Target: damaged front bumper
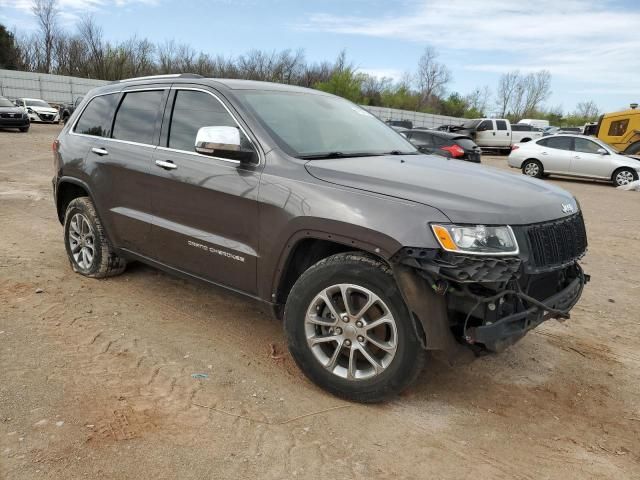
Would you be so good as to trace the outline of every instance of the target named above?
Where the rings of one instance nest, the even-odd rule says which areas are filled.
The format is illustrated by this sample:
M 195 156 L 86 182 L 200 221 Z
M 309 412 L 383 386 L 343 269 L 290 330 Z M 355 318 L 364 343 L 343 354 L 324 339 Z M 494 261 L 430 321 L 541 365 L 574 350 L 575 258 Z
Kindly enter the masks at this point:
M 464 255 L 429 249 L 405 248 L 393 257 L 394 272 L 406 303 L 422 329 L 425 348 L 443 352 L 448 363 L 457 363 L 461 345 L 477 350 L 500 351 L 519 340 L 530 330 L 550 318 L 567 319 L 571 309 L 578 301 L 590 276 L 584 274 L 576 259 L 546 269 L 532 265 L 527 256 L 499 257 Z

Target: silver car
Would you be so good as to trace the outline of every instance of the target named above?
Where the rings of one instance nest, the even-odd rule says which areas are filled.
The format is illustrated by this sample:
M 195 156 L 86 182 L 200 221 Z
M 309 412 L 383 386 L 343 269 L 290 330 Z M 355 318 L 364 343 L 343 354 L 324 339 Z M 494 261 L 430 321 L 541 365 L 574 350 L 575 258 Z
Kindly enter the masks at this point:
M 616 187 L 628 184 L 638 179 L 640 175 L 640 159 L 620 154 L 610 146 L 597 139 L 580 135 L 560 134 L 521 144 L 514 145 L 508 159 L 508 163 L 510 167 L 521 169 L 524 174 L 533 177 L 539 178 L 550 175 L 559 175 L 594 179 L 611 181 Z

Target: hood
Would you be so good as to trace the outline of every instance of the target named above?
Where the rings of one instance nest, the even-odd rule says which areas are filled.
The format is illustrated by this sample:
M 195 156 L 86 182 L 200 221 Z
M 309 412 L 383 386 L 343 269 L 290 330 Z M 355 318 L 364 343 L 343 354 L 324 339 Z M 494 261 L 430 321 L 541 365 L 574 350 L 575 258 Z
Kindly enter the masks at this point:
M 50 107 L 45 107 L 31 106 L 27 108 L 29 108 L 34 111 L 38 113 L 47 114 L 57 114 L 58 110 L 54 108 Z
M 13 114 L 17 113 L 21 114 L 25 113 L 25 110 L 21 107 L 14 107 L 16 106 L 8 107 L 1 107 L 0 105 L 0 113 L 13 113 Z
M 549 183 L 477 164 L 427 155 L 410 155 L 406 156 L 382 156 L 317 160 L 311 160 L 306 165 L 308 172 L 318 179 L 335 184 L 420 203 L 441 210 L 452 222 L 475 224 L 508 224 L 512 225 L 536 223 L 557 219 L 578 211 L 576 201 L 570 193 Z M 574 212 L 563 213 L 563 205 L 570 204 Z

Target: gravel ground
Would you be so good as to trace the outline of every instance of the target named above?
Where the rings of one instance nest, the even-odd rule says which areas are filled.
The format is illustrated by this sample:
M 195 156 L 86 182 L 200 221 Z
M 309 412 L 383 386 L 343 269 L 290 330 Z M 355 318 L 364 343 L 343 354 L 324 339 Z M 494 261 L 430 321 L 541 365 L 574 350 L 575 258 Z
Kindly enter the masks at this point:
M 70 271 L 51 197 L 51 143 L 60 127 L 35 124 L 27 135 L 0 130 L 0 478 L 200 479 L 207 478 L 457 478 L 530 479 L 640 478 L 640 355 L 636 346 L 640 331 L 640 193 L 620 192 L 608 184 L 549 179 L 576 194 L 584 210 L 591 248 L 582 265 L 593 278 L 568 322 L 549 321 L 502 355 L 482 357 L 466 367 L 448 368 L 430 361 L 415 386 L 400 397 L 384 405 L 364 406 L 338 400 L 306 381 L 285 351 L 281 326 L 254 303 L 213 288 L 177 279 L 142 265 L 131 265 L 123 276 L 105 280 L 86 279 Z M 506 169 L 505 157 L 484 157 L 484 164 Z

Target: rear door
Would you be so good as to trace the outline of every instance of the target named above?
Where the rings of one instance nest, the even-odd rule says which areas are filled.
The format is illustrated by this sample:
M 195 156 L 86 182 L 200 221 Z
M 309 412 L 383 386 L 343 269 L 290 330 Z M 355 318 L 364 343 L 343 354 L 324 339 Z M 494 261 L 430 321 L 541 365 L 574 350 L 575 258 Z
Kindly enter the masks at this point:
M 88 154 L 90 160 L 100 167 L 96 170 L 93 185 L 98 185 L 101 191 L 103 211 L 109 224 L 107 230 L 116 246 L 144 256 L 150 256 L 152 252 L 150 240 L 152 215 L 151 210 L 151 189 L 152 185 L 149 181 L 149 173 L 158 139 L 162 112 L 170 86 L 155 86 L 147 88 L 130 87 L 121 93 L 111 129 L 110 135 L 96 138 Z
M 613 172 L 611 159 L 611 155 L 597 153 L 602 147 L 588 138 L 574 138 L 574 149 L 571 161 L 571 173 L 577 175 L 604 178 L 610 178 Z
M 154 220 L 152 231 L 153 244 L 157 246 L 155 258 L 171 267 L 250 294 L 256 293 L 256 274 L 258 243 L 258 213 L 257 194 L 262 163 L 242 165 L 236 160 L 199 154 L 194 150 L 197 129 L 207 126 L 232 126 L 240 129 L 243 141 L 254 148 L 255 143 L 247 135 L 244 124 L 239 123 L 216 91 L 200 86 L 189 87 L 180 85 L 173 88 L 166 108 L 162 130 L 161 145 L 155 153 L 150 177 Z
M 495 120 L 496 129 L 495 134 L 495 146 L 500 147 L 508 147 L 512 144 L 511 137 L 511 129 L 508 121 L 504 120 Z
M 544 171 L 551 173 L 562 173 L 569 174 L 573 147 L 573 137 L 554 136 L 545 138 L 537 142 L 537 145 L 541 147 L 539 160 L 542 160 Z

